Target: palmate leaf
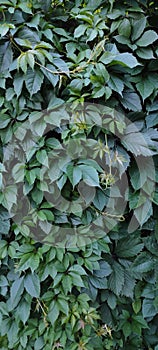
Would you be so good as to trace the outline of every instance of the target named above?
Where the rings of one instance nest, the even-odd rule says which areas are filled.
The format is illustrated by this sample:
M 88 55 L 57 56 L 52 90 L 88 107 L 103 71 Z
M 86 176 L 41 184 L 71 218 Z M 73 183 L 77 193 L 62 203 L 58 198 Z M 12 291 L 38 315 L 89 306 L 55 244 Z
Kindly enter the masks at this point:
M 157 145 L 158 77 L 157 69 L 158 63 L 157 17 L 156 0 L 114 1 L 91 0 L 87 1 L 41 0 L 0 0 L 0 162 L 1 201 L 0 220 L 0 350 L 10 349 L 45 350 L 61 348 L 67 350 L 82 348 L 99 350 L 110 349 L 138 350 L 147 349 L 158 350 L 157 304 L 158 300 L 156 285 L 158 278 L 158 229 L 157 216 L 158 194 L 158 149 Z M 102 171 L 107 176 L 112 173 L 116 181 L 109 189 L 100 189 Z M 99 140 L 108 145 L 100 155 L 93 149 Z M 114 207 L 125 220 L 119 223 L 115 217 Z M 28 208 L 30 215 L 23 216 L 21 211 Z M 143 317 L 147 320 L 149 329 L 144 331 L 145 324 Z M 129 199 L 125 211 L 120 207 Z M 96 316 L 97 310 L 101 316 L 99 321 Z M 112 338 L 107 332 L 112 327 Z M 27 200 L 28 205 L 24 209 L 25 204 L 22 198 Z M 129 222 L 134 233 L 129 232 Z M 90 308 L 93 301 L 94 313 Z M 95 221 L 95 207 L 98 214 Z M 20 217 L 15 212 L 20 209 Z M 84 125 L 76 122 L 82 120 Z
M 133 235 L 128 238 L 124 238 L 118 241 L 118 243 L 115 252 L 118 257 L 119 255 L 119 258 L 123 258 L 134 257 L 143 249 L 144 245 L 143 243 L 140 243 L 140 241 L 139 237 Z

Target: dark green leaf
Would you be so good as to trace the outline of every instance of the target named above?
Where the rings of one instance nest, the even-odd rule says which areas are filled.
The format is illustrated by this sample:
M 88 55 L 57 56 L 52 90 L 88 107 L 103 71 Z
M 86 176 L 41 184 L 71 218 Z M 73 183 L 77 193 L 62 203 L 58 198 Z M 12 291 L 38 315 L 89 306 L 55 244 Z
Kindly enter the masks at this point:
M 39 298 L 40 294 L 40 281 L 38 275 L 34 273 L 35 274 L 30 274 L 26 275 L 24 282 L 24 286 L 26 290 L 32 297 Z
M 27 89 L 29 92 L 31 96 L 38 92 L 40 90 L 44 77 L 40 70 L 36 68 L 33 72 L 33 70 L 29 68 L 27 71 L 26 78 L 25 76 L 25 81 Z

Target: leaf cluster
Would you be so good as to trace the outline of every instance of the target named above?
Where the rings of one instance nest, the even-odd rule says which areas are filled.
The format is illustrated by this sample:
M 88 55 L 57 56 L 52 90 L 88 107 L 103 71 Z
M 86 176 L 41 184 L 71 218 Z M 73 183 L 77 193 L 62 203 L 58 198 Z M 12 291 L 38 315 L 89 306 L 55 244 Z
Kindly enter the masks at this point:
M 140 0 L 111 0 L 107 1 L 97 0 L 53 0 L 1 0 L 0 10 L 0 196 L 0 350 L 50 350 L 54 349 L 77 350 L 128 350 L 143 349 L 158 350 L 158 221 L 157 216 L 158 194 L 158 134 L 157 130 L 158 88 L 158 9 L 156 1 Z

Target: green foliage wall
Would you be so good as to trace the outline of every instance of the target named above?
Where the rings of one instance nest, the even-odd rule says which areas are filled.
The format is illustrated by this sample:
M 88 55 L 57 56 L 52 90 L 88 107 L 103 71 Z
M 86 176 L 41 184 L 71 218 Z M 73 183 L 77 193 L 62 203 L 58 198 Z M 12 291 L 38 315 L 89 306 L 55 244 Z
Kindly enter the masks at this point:
M 1 145 L 0 184 L 1 188 L 0 199 L 0 260 L 1 264 L 0 281 L 0 350 L 29 350 L 51 350 L 55 349 L 84 350 L 98 349 L 158 350 L 158 221 L 157 217 L 158 193 L 158 133 L 156 128 L 158 104 L 158 8 L 155 1 L 141 0 L 119 1 L 81 0 L 70 1 L 30 0 L 0 0 L 0 129 Z M 96 240 L 97 231 L 88 231 L 88 239 L 81 233 L 74 245 L 57 246 L 56 238 L 51 237 L 52 242 L 41 232 L 35 237 L 32 233 L 35 227 L 37 231 L 53 223 L 57 238 L 61 234 L 62 229 L 90 225 L 99 214 L 103 215 L 104 221 L 100 228 L 101 236 Z M 129 193 L 125 196 L 128 203 L 123 212 L 118 208 L 117 216 L 105 210 L 110 189 L 115 185 L 115 178 L 124 179 L 125 173 L 128 180 Z M 62 144 L 68 145 L 69 154 L 85 149 L 85 142 L 91 138 L 90 148 L 93 152 L 93 161 L 89 161 L 88 156 L 82 162 L 68 161 L 60 165 Z M 44 191 L 53 193 L 55 200 L 61 192 L 65 199 L 72 200 L 80 196 L 87 206 L 84 211 L 79 200 L 68 216 L 65 203 L 60 211 L 55 209 L 55 203 L 44 198 Z M 31 129 L 38 137 L 38 144 L 30 150 L 6 148 L 16 137 L 26 146 L 26 131 Z M 61 126 L 62 117 L 56 112 L 64 108 L 66 102 L 78 116 L 68 125 Z M 15 220 L 16 207 L 23 204 L 22 197 L 29 198 L 31 209 L 21 221 Z M 93 117 L 90 126 L 79 116 L 81 107 L 85 108 L 84 112 Z M 41 178 L 41 168 L 47 169 L 51 153 L 56 164 Z M 86 187 L 77 191 L 77 186 L 82 178 Z M 127 127 L 125 118 L 136 126 L 134 130 Z M 49 130 L 47 137 L 42 135 L 48 124 Z M 99 104 L 102 117 L 101 119 L 95 104 Z M 5 148 L 10 152 L 4 163 Z M 12 163 L 13 151 L 15 151 L 16 164 Z M 49 182 L 53 183 L 51 190 L 47 187 Z M 100 166 L 97 161 L 99 155 L 101 160 Z M 103 161 L 107 163 L 103 172 Z M 117 197 L 115 187 L 113 198 Z M 25 151 L 26 162 L 22 159 Z M 132 229 L 128 229 L 132 219 Z

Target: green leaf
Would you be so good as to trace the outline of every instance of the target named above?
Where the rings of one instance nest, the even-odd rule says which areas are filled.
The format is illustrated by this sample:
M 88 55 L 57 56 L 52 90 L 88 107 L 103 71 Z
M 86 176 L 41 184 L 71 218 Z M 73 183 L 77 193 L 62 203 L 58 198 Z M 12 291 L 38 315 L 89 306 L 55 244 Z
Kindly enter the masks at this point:
M 57 305 L 58 309 L 66 315 L 68 316 L 69 310 L 69 306 L 67 301 L 62 298 L 59 297 L 57 300 Z
M 110 75 L 110 80 L 108 82 L 108 86 L 113 90 L 117 92 L 122 96 L 122 92 L 124 88 L 124 82 L 117 76 L 113 74 Z
M 158 308 L 155 307 L 153 301 L 153 299 L 146 299 L 146 297 L 143 301 L 142 308 L 143 317 L 146 318 L 150 317 L 149 318 L 156 316 L 158 311 Z
M 141 58 L 147 60 L 154 59 L 154 57 L 153 50 L 150 48 L 140 48 L 136 50 L 136 54 Z
M 141 95 L 141 96 L 143 100 L 143 101 L 152 94 L 155 88 L 153 84 L 152 84 L 148 78 L 144 79 L 140 79 L 142 80 L 140 82 L 136 84 L 137 89 Z
M 21 69 L 24 73 L 25 75 L 27 71 L 27 62 L 28 64 L 27 59 L 27 52 L 26 54 L 25 52 L 21 54 L 18 58 L 17 63 L 17 64 L 18 71 L 20 67 Z
M 17 96 L 18 97 L 19 97 L 22 91 L 24 79 L 23 74 L 19 73 L 16 73 L 14 77 L 13 86 L 14 86 L 14 90 Z
M 94 203 L 95 207 L 101 211 L 102 211 L 105 206 L 106 205 L 108 201 L 108 197 L 99 189 L 97 189 L 96 192 L 95 196 L 93 200 L 93 205 Z
M 95 195 L 96 192 L 94 187 L 89 186 L 83 182 L 81 182 L 78 187 L 78 190 L 81 196 L 84 200 L 86 203 L 87 206 L 89 204 L 92 203 L 93 199 L 94 199 Z
M 150 159 L 146 159 L 146 167 L 144 167 L 143 162 L 139 161 L 139 168 L 134 162 L 132 165 L 130 169 L 129 170 L 130 176 L 130 180 L 133 187 L 136 191 L 141 188 L 142 188 L 146 181 L 148 181 L 148 178 L 150 178 L 149 173 L 149 172 L 151 168 L 151 164 Z M 135 193 L 134 194 L 134 195 L 136 198 L 137 203 L 139 200 L 140 204 L 143 204 L 144 202 L 143 198 L 142 200 L 142 195 Z M 135 202 L 135 198 L 131 197 L 133 198 L 130 197 L 130 201 L 131 199 Z M 140 195 L 140 199 L 139 197 Z M 136 206 L 137 208 L 137 205 Z
M 13 98 L 15 94 L 14 89 L 12 88 L 10 88 L 6 90 L 6 99 L 7 101 L 11 101 Z
M 26 27 L 24 27 L 18 31 L 18 37 L 24 40 L 25 39 L 29 40 L 32 44 L 33 45 L 37 45 L 38 42 L 40 42 L 40 39 L 37 31 L 32 30 L 25 26 Z
M 40 294 L 40 281 L 38 275 L 34 273 L 35 274 L 27 274 L 24 280 L 24 286 L 26 290 L 32 297 L 39 298 Z
M 67 275 L 63 277 L 62 281 L 62 285 L 66 294 L 69 292 L 71 292 L 72 286 L 73 285 L 71 276 Z
M 96 29 L 88 29 L 87 32 L 88 35 L 89 33 L 87 40 L 87 42 L 94 40 L 97 36 L 98 32 L 98 30 Z
M 147 30 L 149 31 L 146 31 L 136 43 L 136 45 L 140 46 L 141 47 L 145 47 L 152 44 L 154 42 L 158 39 L 158 36 L 156 32 L 152 30 Z
M 141 226 L 150 218 L 153 213 L 152 203 L 151 203 L 149 199 L 147 199 L 145 203 L 139 207 L 134 210 L 134 214 L 136 218 Z
M 48 221 L 54 221 L 54 214 L 50 211 L 52 210 L 48 210 L 44 209 L 42 211 Z
M 34 55 L 30 52 L 28 50 L 27 55 L 27 61 L 32 70 L 34 69 L 35 61 Z
M 153 261 L 151 257 L 148 253 L 144 252 L 143 252 L 138 255 L 135 260 L 131 266 L 131 273 L 134 274 L 136 274 L 135 273 L 139 275 L 140 274 L 145 273 L 152 270 L 154 267 Z
M 0 72 L 3 73 L 5 72 L 3 71 L 9 70 L 13 60 L 13 53 L 12 48 L 10 42 L 6 41 L 3 45 L 0 46 Z
M 82 177 L 82 173 L 81 169 L 77 166 L 76 166 L 74 167 L 73 168 L 73 187 L 75 187 L 80 181 Z
M 80 275 L 74 272 L 70 271 L 69 274 L 69 276 L 71 276 L 73 284 L 74 285 L 78 287 L 85 287 L 85 285 L 83 281 L 83 280 Z
M 104 54 L 100 57 L 99 61 L 100 61 L 106 65 L 112 62 L 112 60 L 113 62 L 116 56 L 116 54 L 111 52 L 105 51 L 107 52 L 103 53 Z
M 1 96 L 0 99 L 0 106 L 1 108 L 4 103 L 4 97 Z
M 31 96 L 38 92 L 40 89 L 43 82 L 44 77 L 40 70 L 36 68 L 34 71 L 29 68 L 27 71 L 27 74 L 25 78 L 25 81 L 27 89 Z
M 100 87 L 102 88 L 99 87 L 95 87 L 97 88 L 94 88 L 92 96 L 93 98 L 97 98 L 101 97 L 105 94 L 106 90 L 105 87 Z
M 32 197 L 34 201 L 38 204 L 40 204 L 42 202 L 43 198 L 43 192 L 41 191 L 37 188 L 35 188 L 32 192 Z
M 123 45 L 125 45 L 131 48 L 131 46 L 134 46 L 130 44 L 132 43 L 131 42 L 130 39 L 123 35 L 116 35 L 115 38 L 117 42 Z M 135 50 L 136 46 L 136 44 L 134 47 Z
M 40 68 L 43 73 L 53 86 L 55 87 L 59 81 L 59 76 L 57 74 L 53 74 L 54 70 L 55 72 L 56 70 L 54 66 L 50 64 L 46 64 L 45 68 L 43 67 Z
M 18 304 L 21 298 L 22 292 L 23 294 L 24 286 L 24 277 L 19 277 L 21 278 L 17 278 L 13 283 L 10 290 L 11 298 L 11 302 L 12 308 L 15 308 Z
M 124 276 L 125 278 L 123 287 L 121 293 L 121 295 L 127 297 L 131 299 L 133 299 L 134 294 L 135 282 L 135 278 L 132 276 L 130 271 L 126 269 L 125 268 L 125 272 Z M 126 262 L 125 265 L 126 267 Z
M 14 203 L 16 203 L 17 199 L 17 187 L 15 185 L 11 185 L 6 187 L 4 192 L 3 195 L 4 196 L 3 205 L 9 210 L 11 209 Z
M 115 309 L 117 304 L 116 300 L 116 296 L 112 293 L 110 293 L 108 297 L 107 302 L 110 308 L 110 309 L 114 310 Z
M 135 111 L 139 111 L 142 110 L 141 102 L 139 96 L 135 92 L 131 91 L 127 92 L 124 92 L 123 94 L 123 98 L 120 99 L 121 102 L 123 106 L 124 107 L 129 110 Z
M 154 142 L 152 142 L 152 130 L 151 134 L 149 128 L 145 133 L 143 132 L 139 132 L 137 128 L 137 124 L 136 123 L 133 129 L 132 125 L 127 127 L 125 133 L 125 135 L 123 136 L 121 141 L 128 151 L 129 151 L 136 155 L 134 156 L 138 156 L 138 155 L 147 157 L 153 155 L 154 153 L 151 148 L 150 145 L 154 146 Z M 157 140 L 156 132 L 154 138 L 155 139 L 156 138 Z M 133 140 L 134 138 L 135 142 L 133 144 Z
M 7 127 L 11 120 L 10 116 L 6 114 L 0 113 L 0 129 L 3 129 Z
M 133 309 L 135 313 L 135 314 L 139 313 L 139 312 L 141 309 L 141 300 L 140 299 L 136 299 L 132 304 Z M 144 318 L 144 313 L 143 316 Z
M 129 336 L 132 332 L 132 328 L 130 323 L 127 321 L 123 326 L 122 328 L 125 338 L 129 337 Z
M 144 28 L 145 30 L 147 20 L 145 16 L 144 16 L 138 20 L 133 20 L 132 33 L 132 40 L 134 41 L 138 39 L 144 31 Z
M 118 26 L 118 31 L 120 35 L 124 35 L 125 37 L 129 38 L 131 33 L 131 25 L 129 19 L 125 18 L 120 22 L 119 28 Z
M 85 182 L 86 183 L 90 186 L 94 187 L 99 186 L 99 178 L 98 174 L 96 170 L 90 166 L 83 165 L 79 165 L 79 167 L 82 172 L 83 179 Z
M 18 45 L 29 48 L 32 48 L 32 44 L 28 39 L 14 38 L 15 41 Z M 27 54 L 28 56 L 29 51 L 25 53 Z
M 90 279 L 91 284 L 97 289 L 106 289 L 107 287 L 107 281 L 106 277 L 104 277 L 100 278 L 95 276 L 90 276 L 89 281 Z
M 54 301 L 51 303 L 50 309 L 48 315 L 48 317 L 52 325 L 53 327 L 56 320 L 57 320 L 59 315 L 59 311 L 57 303 Z
M 14 29 L 15 27 L 13 24 L 5 23 L 1 24 L 0 25 L 0 33 L 1 37 L 5 36 L 10 29 Z
M 121 258 L 135 257 L 139 252 L 143 249 L 144 245 L 143 243 L 139 243 L 139 238 L 135 237 L 124 238 L 118 241 L 118 243 L 115 251 L 116 255 L 120 257 Z
M 139 66 L 139 63 L 135 57 L 130 53 L 126 52 L 128 53 L 123 53 L 117 54 L 112 63 L 119 64 L 117 63 L 122 63 L 122 64 L 131 68 L 133 68 L 137 66 L 138 64 Z
M 25 3 L 21 3 L 17 6 L 20 7 L 23 12 L 28 14 L 32 14 L 31 5 L 30 7 L 30 2 L 23 2 Z
M 72 266 L 69 268 L 69 271 L 82 275 L 86 275 L 87 274 L 82 266 L 76 264 Z
M 59 71 L 63 72 L 68 75 L 69 75 L 69 70 L 68 66 L 66 62 L 60 58 L 58 58 L 54 57 L 53 62 L 53 63 L 57 68 Z
M 135 192 L 130 195 L 129 200 L 129 204 L 130 210 L 134 209 L 138 207 L 139 207 L 146 202 L 146 196 L 141 193 L 138 191 L 139 192 Z M 134 175 L 132 179 L 131 180 L 132 186 L 136 188 L 141 188 L 140 182 L 140 178 L 138 173 L 138 177 Z
M 111 266 L 106 261 L 102 260 L 101 260 L 99 264 L 100 269 L 98 269 L 94 271 L 94 275 L 100 278 L 102 277 L 106 277 L 110 275 L 112 272 Z
M 110 276 L 109 275 L 108 285 L 111 291 L 117 295 L 119 295 L 121 293 L 124 283 L 125 278 L 124 274 L 124 270 L 122 266 L 118 263 L 115 260 L 112 267 L 112 272 Z
M 70 84 L 69 86 L 72 92 L 73 91 L 75 93 L 77 93 L 81 91 L 83 86 L 83 81 L 80 79 L 73 79 Z
M 24 181 L 24 175 L 25 165 L 22 163 L 18 163 L 13 167 L 12 172 L 14 180 L 15 178 L 16 183 Z
M 44 165 L 44 166 L 48 167 L 48 158 L 46 150 L 41 150 L 37 152 L 36 157 L 40 164 Z
M 37 112 L 32 112 L 30 115 L 30 123 L 31 125 L 30 130 L 32 126 L 33 130 L 36 134 L 37 135 L 41 137 L 42 135 L 43 137 L 43 134 L 46 128 L 46 123 L 43 117 L 43 114 L 40 112 L 35 111 Z
M 84 35 L 86 28 L 87 30 L 87 25 L 83 24 L 79 25 L 75 30 L 74 33 L 74 37 L 77 38 L 82 37 L 80 36 Z

